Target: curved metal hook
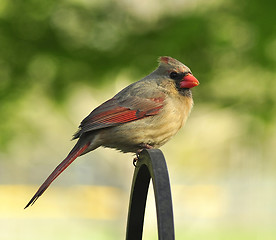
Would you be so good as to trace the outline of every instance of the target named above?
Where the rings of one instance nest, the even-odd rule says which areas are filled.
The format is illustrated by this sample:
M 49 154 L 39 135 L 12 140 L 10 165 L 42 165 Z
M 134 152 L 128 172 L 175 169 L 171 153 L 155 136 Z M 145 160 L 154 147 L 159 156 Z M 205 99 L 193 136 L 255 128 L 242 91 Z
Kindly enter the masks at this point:
M 149 184 L 151 179 L 152 179 L 154 191 L 156 208 L 159 240 L 174 240 L 174 230 L 173 213 L 172 202 L 169 178 L 166 162 L 162 151 L 158 149 L 146 149 L 141 152 L 134 172 L 131 191 L 129 207 L 127 227 L 126 240 L 141 240 L 143 231 L 144 217 Z

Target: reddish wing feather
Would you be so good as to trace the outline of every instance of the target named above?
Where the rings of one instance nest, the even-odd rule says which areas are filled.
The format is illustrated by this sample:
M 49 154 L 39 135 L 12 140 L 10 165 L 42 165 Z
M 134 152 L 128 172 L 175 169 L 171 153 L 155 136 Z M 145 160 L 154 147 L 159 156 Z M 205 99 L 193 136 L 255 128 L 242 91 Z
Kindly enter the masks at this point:
M 105 112 L 105 116 L 101 119 L 96 122 L 101 123 L 109 124 L 110 123 L 114 124 L 119 123 L 123 123 L 131 121 L 138 119 L 138 118 L 136 115 L 137 110 L 131 110 L 124 108 L 120 108 L 122 109 L 116 109 L 117 111 L 116 113 L 112 113 L 108 111 L 109 112 Z
M 108 127 L 115 126 L 128 122 L 134 121 L 146 117 L 158 114 L 158 113 L 163 106 L 164 98 L 158 97 L 160 98 L 145 99 L 137 97 L 127 98 L 127 100 L 121 101 L 113 98 L 107 101 L 94 110 L 81 122 L 80 126 L 80 130 L 74 135 L 74 139 L 80 137 L 80 135 L 86 132 Z

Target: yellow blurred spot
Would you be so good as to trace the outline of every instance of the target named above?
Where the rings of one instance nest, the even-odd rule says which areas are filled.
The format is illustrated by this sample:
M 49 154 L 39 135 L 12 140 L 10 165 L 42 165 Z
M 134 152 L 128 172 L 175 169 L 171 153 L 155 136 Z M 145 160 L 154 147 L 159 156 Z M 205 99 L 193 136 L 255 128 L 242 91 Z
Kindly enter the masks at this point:
M 52 187 L 40 197 L 34 205 L 24 210 L 26 204 L 38 188 L 38 186 L 16 185 L 0 185 L 0 218 L 80 218 L 103 219 L 114 219 L 120 217 L 121 213 L 121 209 L 127 207 L 128 196 L 122 197 L 124 194 L 121 190 L 113 187 L 99 186 L 76 186 L 68 188 L 62 187 Z

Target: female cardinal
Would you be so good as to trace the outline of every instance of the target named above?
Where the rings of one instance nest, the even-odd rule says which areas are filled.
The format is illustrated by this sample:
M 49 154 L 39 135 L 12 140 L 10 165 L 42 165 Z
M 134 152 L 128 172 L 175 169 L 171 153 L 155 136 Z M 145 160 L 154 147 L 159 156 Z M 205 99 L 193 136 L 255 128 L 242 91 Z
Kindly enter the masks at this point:
M 133 152 L 137 154 L 145 148 L 158 148 L 168 141 L 184 124 L 192 108 L 193 104 L 191 89 L 199 84 L 198 80 L 193 76 L 189 68 L 175 59 L 166 56 L 158 58 L 160 63 L 156 70 L 144 78 L 126 87 L 112 98 L 108 100 L 95 109 L 81 122 L 78 132 L 74 134 L 73 139 L 78 139 L 76 144 L 65 159 L 59 164 L 41 186 L 26 206 L 25 208 L 32 204 L 40 197 L 53 181 L 56 178 L 78 157 L 101 146 L 118 149 L 123 152 Z

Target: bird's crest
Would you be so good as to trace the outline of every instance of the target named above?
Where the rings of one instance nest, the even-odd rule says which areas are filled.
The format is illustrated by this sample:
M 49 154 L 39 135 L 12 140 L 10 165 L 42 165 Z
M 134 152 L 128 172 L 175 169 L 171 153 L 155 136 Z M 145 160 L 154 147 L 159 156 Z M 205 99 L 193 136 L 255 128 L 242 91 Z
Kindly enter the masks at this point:
M 167 56 L 163 56 L 159 58 L 159 62 L 161 67 L 172 69 L 182 72 L 183 70 L 183 72 L 188 69 L 189 71 L 189 68 L 182 63 L 175 59 L 171 57 Z

